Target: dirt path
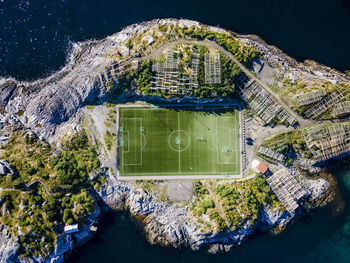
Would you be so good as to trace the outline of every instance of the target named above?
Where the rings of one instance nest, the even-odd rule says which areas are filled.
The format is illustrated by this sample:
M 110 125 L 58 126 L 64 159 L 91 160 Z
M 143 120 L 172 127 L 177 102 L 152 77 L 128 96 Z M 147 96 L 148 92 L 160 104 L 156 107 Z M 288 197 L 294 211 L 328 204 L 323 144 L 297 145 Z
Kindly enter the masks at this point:
M 159 60 L 164 50 L 165 50 L 175 45 L 180 44 L 192 44 L 210 47 L 217 49 L 226 55 L 235 62 L 240 69 L 251 79 L 255 81 L 265 89 L 285 110 L 299 122 L 300 127 L 305 127 L 310 126 L 315 124 L 326 123 L 330 123 L 333 121 L 315 121 L 303 118 L 297 114 L 287 106 L 283 100 L 267 85 L 258 78 L 240 62 L 234 57 L 234 55 L 215 42 L 214 41 L 204 40 L 179 39 L 174 41 L 168 42 L 162 45 L 145 56 L 141 58 L 134 58 L 134 61 L 140 61 L 144 60 L 151 59 Z M 127 63 L 130 63 L 130 60 L 127 60 Z
M 179 44 L 191 44 L 204 46 L 214 48 L 220 51 L 233 60 L 242 71 L 251 79 L 255 81 L 263 88 L 292 116 L 298 121 L 301 128 L 309 126 L 316 124 L 329 123 L 333 123 L 338 122 L 337 120 L 333 121 L 316 121 L 305 119 L 298 115 L 284 103 L 284 101 L 266 84 L 253 74 L 228 51 L 214 41 L 204 40 L 179 39 L 174 41 L 168 42 L 162 45 L 145 56 L 141 58 L 128 59 L 125 63 L 132 63 L 129 61 L 139 61 L 150 59 L 160 60 L 163 51 Z M 253 135 L 250 137 L 254 137 L 254 144 L 251 148 L 249 145 L 246 149 L 247 149 L 247 156 L 248 162 L 247 166 L 249 167 L 251 162 L 255 156 L 255 152 L 264 140 L 270 136 L 274 135 L 278 133 L 285 132 L 293 130 L 293 128 L 279 125 L 279 126 L 273 128 L 269 127 L 256 127 L 256 125 L 252 125 L 252 131 L 255 136 Z M 132 180 L 141 179 L 143 178 L 128 178 Z M 163 178 L 166 179 L 182 179 L 180 178 Z M 245 173 L 246 176 L 249 171 L 249 168 Z M 189 179 L 197 179 L 195 178 L 186 178 Z
M 37 183 L 40 183 L 43 187 L 45 191 L 48 195 L 52 195 L 54 193 L 51 193 L 43 182 L 39 180 L 36 180 L 32 182 L 26 186 L 22 188 L 17 189 L 11 188 L 0 188 L 0 191 L 19 191 L 23 192 L 25 191 L 33 185 Z
M 226 214 L 224 209 L 219 201 L 218 202 L 217 196 L 212 188 L 212 181 L 205 181 L 205 185 L 206 185 L 209 192 L 210 199 L 211 198 L 214 202 L 216 207 L 219 214 L 225 221 L 226 226 L 230 227 L 230 224 L 227 218 L 226 219 Z
M 313 121 L 301 118 L 300 116 L 295 113 L 281 100 L 279 96 L 264 83 L 258 78 L 254 75 L 228 51 L 219 45 L 215 42 L 206 40 L 200 41 L 196 40 L 192 40 L 180 39 L 172 42 L 168 42 L 156 49 L 146 56 L 141 59 L 154 59 L 159 60 L 163 51 L 168 48 L 174 45 L 181 44 L 193 44 L 198 45 L 215 48 L 221 51 L 236 63 L 240 68 L 249 78 L 254 80 L 273 96 L 284 109 L 292 116 L 298 121 L 301 127 L 309 126 L 315 124 Z

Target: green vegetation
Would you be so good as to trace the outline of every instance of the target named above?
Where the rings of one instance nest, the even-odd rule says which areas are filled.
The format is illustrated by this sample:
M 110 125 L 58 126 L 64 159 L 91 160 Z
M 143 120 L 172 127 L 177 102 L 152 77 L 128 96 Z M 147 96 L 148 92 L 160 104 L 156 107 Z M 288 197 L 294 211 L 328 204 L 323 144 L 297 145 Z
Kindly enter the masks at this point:
M 193 26 L 189 28 L 185 27 L 181 28 L 183 33 L 187 36 L 193 38 L 200 40 L 206 39 L 215 41 L 218 44 L 227 50 L 231 53 L 242 63 L 250 69 L 252 65 L 252 61 L 259 56 L 259 52 L 255 49 L 244 44 L 240 42 L 230 35 L 225 33 L 220 33 L 214 32 L 204 28 L 196 28 Z
M 8 175 L 0 178 L 0 188 L 19 189 L 0 192 L 0 199 L 5 201 L 3 205 L 6 212 L 0 216 L 0 223 L 9 227 L 12 235 L 19 236 L 19 255 L 25 257 L 47 255 L 52 252 L 57 241 L 58 234 L 62 233 L 63 225 L 75 223 L 84 224 L 84 220 L 95 207 L 95 201 L 89 191 L 90 185 L 99 184 L 98 179 L 85 185 L 90 174 L 99 167 L 98 155 L 94 147 L 90 145 L 87 135 L 83 132 L 78 133 L 62 144 L 62 149 L 56 149 L 46 142 L 39 139 L 34 135 L 21 130 L 13 133 L 7 144 L 3 148 L 1 158 L 7 160 L 18 173 L 14 175 Z
M 240 173 L 239 139 L 238 130 L 238 124 L 239 120 L 238 111 L 231 109 L 206 108 L 201 111 L 191 110 L 178 110 L 154 108 L 127 107 L 119 109 L 120 114 L 119 118 L 120 122 L 119 142 L 120 176 L 175 175 L 194 175 L 198 174 L 207 175 L 236 175 Z
M 182 94 L 179 93 L 170 95 L 181 96 L 186 95 L 192 97 L 202 98 L 206 97 L 216 97 L 220 96 L 225 97 L 234 95 L 235 87 L 238 83 L 238 77 L 242 72 L 240 68 L 230 59 L 222 53 L 220 57 L 221 63 L 221 78 L 222 80 L 220 84 L 205 84 L 204 55 L 209 52 L 208 48 L 203 46 L 183 44 L 175 47 L 175 50 L 180 53 L 175 53 L 176 58 L 179 60 L 179 69 L 178 78 L 191 80 L 193 72 L 192 67 L 191 69 L 192 62 L 191 58 L 193 53 L 197 52 L 200 56 L 198 71 L 198 75 L 195 79 L 198 83 L 198 87 L 194 87 L 188 83 L 184 83 L 180 88 L 186 90 L 186 93 Z M 169 90 L 151 90 L 152 84 L 152 77 L 155 73 L 152 70 L 152 64 L 157 62 L 152 60 L 147 60 L 142 62 L 134 76 L 136 80 L 136 90 L 144 95 L 157 96 L 170 96 Z M 164 60 L 163 57 L 160 61 Z
M 107 114 L 107 118 L 105 122 L 104 123 L 107 129 L 104 135 L 104 140 L 107 150 L 110 151 L 116 144 L 117 137 L 113 130 L 115 129 L 116 118 L 115 113 L 116 115 L 116 110 L 112 108 L 112 109 L 109 110 Z M 113 107 L 114 105 L 108 102 L 107 107 Z M 111 130 L 112 128 L 112 132 Z
M 134 70 L 127 72 L 122 76 L 118 76 L 118 84 L 121 89 L 112 89 L 111 93 L 126 92 L 133 92 L 148 96 L 169 97 L 178 96 L 176 97 L 188 96 L 198 98 L 204 98 L 227 97 L 233 95 L 238 82 L 237 78 L 241 73 L 240 68 L 221 52 L 221 73 L 222 83 L 219 85 L 208 85 L 203 83 L 204 73 L 204 62 L 203 51 L 208 51 L 207 47 L 191 44 L 180 44 L 175 47 L 180 53 L 173 55 L 180 60 L 180 68 L 178 74 L 178 79 L 182 79 L 180 89 L 186 92 L 163 89 L 155 90 L 151 90 L 152 85 L 151 83 L 153 74 L 152 69 L 152 64 L 156 62 L 152 60 L 143 60 L 136 71 Z M 234 38 L 232 35 L 225 33 L 219 33 L 209 29 L 195 26 L 189 27 L 183 27 L 172 25 L 159 25 L 157 30 L 151 32 L 143 31 L 136 34 L 129 39 L 126 44 L 127 48 L 136 50 L 142 55 L 148 54 L 168 42 L 177 39 L 210 40 L 214 41 L 233 55 L 249 69 L 252 65 L 252 61 L 259 56 L 259 52 L 254 48 L 247 45 Z M 191 56 L 194 52 L 198 52 L 202 54 L 199 69 L 199 75 L 194 78 L 198 81 L 199 87 L 191 85 L 193 79 L 191 79 Z M 150 46 L 145 38 L 153 37 L 154 41 Z M 117 63 L 122 60 L 119 56 L 111 54 Z M 107 84 L 112 87 L 115 83 L 112 77 Z M 166 61 L 163 53 L 159 62 Z M 211 52 L 220 52 L 213 48 L 209 48 Z
M 87 135 L 84 133 L 75 135 L 69 142 L 67 142 L 64 146 L 65 151 L 61 152 L 57 157 L 51 157 L 51 164 L 54 168 L 57 175 L 57 181 L 61 187 L 70 188 L 82 183 L 88 179 L 89 174 L 99 167 L 100 165 L 97 152 L 95 148 L 89 145 Z
M 126 46 L 128 48 L 129 52 L 133 47 L 132 39 L 131 38 L 127 41 Z
M 295 158 L 297 153 L 302 155 L 306 158 L 310 158 L 313 156 L 310 150 L 308 149 L 303 136 L 300 129 L 284 133 L 280 133 L 268 138 L 260 145 L 271 149 L 275 151 L 283 154 L 287 157 L 285 161 L 285 165 L 291 165 Z M 266 156 L 261 156 L 268 161 L 273 162 L 272 160 L 266 159 Z
M 208 215 L 213 224 L 211 227 L 216 227 L 217 231 L 222 231 L 226 229 L 230 229 L 233 230 L 242 226 L 249 221 L 251 225 L 254 224 L 258 218 L 260 209 L 264 206 L 269 206 L 273 208 L 284 209 L 271 190 L 263 176 L 258 176 L 253 179 L 245 181 L 235 182 L 219 181 L 216 183 L 210 182 L 204 183 L 200 181 L 195 182 L 194 187 L 194 192 L 196 195 L 196 199 L 191 208 L 190 208 L 194 216 L 201 218 L 202 215 Z M 208 187 L 213 188 L 212 194 L 209 193 Z
M 18 116 L 21 117 L 24 115 L 24 111 L 23 110 L 19 110 L 17 113 Z
M 106 131 L 105 135 L 104 133 L 104 138 L 105 144 L 107 148 L 107 150 L 111 150 L 112 148 L 116 143 L 117 137 L 116 139 L 116 134 L 109 131 Z
M 212 40 L 227 50 L 235 56 L 238 60 L 249 68 L 250 68 L 254 59 L 260 55 L 258 51 L 254 48 L 250 47 L 236 39 L 232 35 L 225 33 L 219 33 L 211 30 L 207 28 L 193 26 L 189 27 L 186 26 L 182 27 L 170 25 L 162 25 L 158 27 L 163 34 L 168 33 L 172 34 L 178 38 L 190 38 L 200 40 Z
M 198 180 L 194 182 L 194 193 L 199 197 L 203 197 L 203 196 L 208 194 L 209 193 L 206 187 L 201 181 Z
M 152 85 L 151 83 L 152 79 L 152 61 L 148 60 L 144 61 L 142 61 L 135 76 L 136 80 L 136 88 L 142 92 L 144 94 L 148 94 Z
M 318 81 L 304 81 L 300 79 L 293 81 L 286 77 L 281 80 L 282 88 L 278 87 L 277 83 L 270 86 L 272 90 L 278 94 L 285 102 L 293 105 L 293 110 L 301 116 L 305 116 L 305 112 L 309 109 L 313 107 L 317 102 L 307 105 L 303 106 L 299 106 L 297 102 L 296 95 L 300 95 L 311 92 L 323 90 L 326 93 L 325 96 L 326 97 L 333 92 L 340 89 L 345 96 L 345 101 L 350 101 L 350 85 L 346 83 L 340 83 L 334 84 L 330 82 L 326 81 L 322 82 Z M 322 120 L 333 119 L 332 115 L 333 107 L 331 108 L 318 117 L 316 118 Z
M 16 168 L 19 176 L 13 177 L 0 177 L 0 185 L 5 188 L 20 188 L 24 186 L 24 182 L 31 182 L 35 180 L 45 180 L 50 188 L 58 187 L 57 181 L 49 176 L 50 174 L 54 174 L 54 169 L 47 160 L 50 160 L 53 153 L 53 150 L 49 144 L 39 140 L 33 135 L 27 134 L 23 132 L 16 132 L 11 137 L 6 147 L 3 148 L 2 158 L 8 160 L 10 164 Z

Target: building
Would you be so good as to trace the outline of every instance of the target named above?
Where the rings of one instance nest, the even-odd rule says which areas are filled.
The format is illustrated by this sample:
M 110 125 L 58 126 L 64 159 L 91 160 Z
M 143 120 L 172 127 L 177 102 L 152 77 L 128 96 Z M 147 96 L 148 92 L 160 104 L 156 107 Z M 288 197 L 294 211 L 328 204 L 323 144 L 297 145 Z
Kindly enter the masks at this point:
M 65 234 L 69 234 L 74 233 L 79 231 L 79 227 L 78 224 L 73 224 L 75 225 L 66 225 L 64 228 L 64 232 Z
M 264 175 L 269 169 L 265 164 L 258 160 L 254 159 L 252 163 L 252 168 L 254 171 L 255 172 L 260 173 Z

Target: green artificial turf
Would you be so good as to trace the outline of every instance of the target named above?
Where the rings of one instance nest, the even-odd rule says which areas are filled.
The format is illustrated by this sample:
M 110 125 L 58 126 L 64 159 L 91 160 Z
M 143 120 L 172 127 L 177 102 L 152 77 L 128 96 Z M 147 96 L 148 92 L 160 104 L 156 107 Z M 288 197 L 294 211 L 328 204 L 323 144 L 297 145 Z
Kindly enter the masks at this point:
M 172 175 L 240 175 L 239 125 L 239 115 L 237 109 L 221 109 L 187 110 L 179 110 L 150 107 L 119 107 L 119 167 L 121 176 L 152 176 L 157 175 L 161 176 Z

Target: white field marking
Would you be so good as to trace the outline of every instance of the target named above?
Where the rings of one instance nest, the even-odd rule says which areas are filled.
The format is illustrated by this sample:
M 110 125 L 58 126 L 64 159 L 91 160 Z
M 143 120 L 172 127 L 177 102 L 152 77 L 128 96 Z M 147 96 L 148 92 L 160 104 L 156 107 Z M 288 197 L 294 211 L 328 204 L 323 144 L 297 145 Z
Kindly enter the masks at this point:
M 141 151 L 143 151 L 146 145 L 146 138 L 144 134 L 142 134 L 142 138 L 144 139 L 144 143 L 142 144 L 141 142 L 142 146 Z
M 179 149 L 178 154 L 178 164 L 179 174 L 181 174 L 181 155 L 180 150 L 181 144 L 180 133 L 179 129 L 180 131 L 180 110 L 177 115 L 178 115 L 178 135 L 180 142 L 178 148 L 179 148 L 178 151 Z
M 217 145 L 217 164 L 235 164 L 234 160 L 232 163 L 232 161 L 230 162 L 220 162 L 219 159 L 219 149 Z M 219 118 L 232 118 L 232 116 L 228 117 L 217 117 L 216 120 L 216 131 L 218 131 L 218 128 L 217 123 Z M 230 129 L 229 131 L 229 145 L 230 143 Z M 219 144 L 219 136 L 217 136 L 218 143 L 216 144 Z
M 124 176 L 127 175 L 148 174 L 153 175 L 151 174 L 162 175 L 170 174 L 173 175 L 178 175 L 179 173 L 177 172 L 172 173 L 170 172 L 164 172 L 160 173 L 154 172 L 147 172 L 141 173 L 135 172 L 137 173 L 124 173 L 123 172 Z M 222 175 L 222 173 L 218 172 L 187 172 L 185 173 L 180 173 L 181 176 L 182 175 L 201 174 L 205 174 Z M 229 175 L 236 175 L 236 172 L 234 171 L 230 172 L 225 172 Z
M 212 139 L 212 143 L 215 149 L 219 149 L 218 148 L 217 142 L 215 142 L 215 139 L 217 139 L 217 131 L 213 134 Z
M 239 135 L 239 126 L 237 129 L 237 124 L 235 121 L 235 133 L 234 138 L 237 139 L 238 137 L 238 144 L 240 144 Z M 239 158 L 238 158 L 240 154 L 240 145 L 238 145 L 239 147 L 238 155 L 237 153 L 236 156 L 236 167 L 235 171 L 238 172 L 237 169 L 237 165 L 238 163 L 240 168 Z M 236 118 L 234 119 L 237 119 L 237 117 L 235 116 Z M 239 123 L 239 120 L 238 121 Z
M 186 131 L 182 130 L 174 130 L 176 131 L 172 131 L 168 137 L 168 142 L 169 148 L 172 148 L 170 149 L 176 152 L 181 152 L 185 151 L 189 148 L 191 141 L 190 136 Z M 180 137 L 180 132 L 183 132 L 188 138 L 188 143 L 184 149 L 179 149 L 174 148 L 171 144 L 171 140 L 170 140 L 174 133 L 175 133 L 178 132 L 178 136 Z M 181 145 L 179 143 L 179 148 L 180 148 Z
M 241 111 L 239 111 L 237 112 L 238 126 L 238 130 L 237 128 L 238 136 L 237 136 L 239 143 L 239 157 L 238 155 L 239 166 L 238 171 L 243 178 L 243 165 L 242 167 L 243 161 L 244 156 L 242 152 L 242 144 L 243 140 L 242 135 L 242 126 L 241 122 L 242 120 L 241 116 Z
M 212 175 L 217 177 L 215 178 L 226 178 L 229 176 L 241 176 L 241 174 L 236 174 L 236 172 L 231 171 L 233 172 L 226 172 L 226 175 L 223 175 L 217 172 L 196 172 L 184 173 L 180 173 L 182 175 L 184 179 L 187 178 L 186 175 L 197 174 L 201 174 L 210 176 Z M 148 172 L 144 173 L 122 173 L 126 175 L 135 174 L 135 175 L 142 174 L 149 175 L 153 174 L 160 175 L 175 175 L 180 174 L 178 173 L 161 173 Z M 213 146 L 217 148 L 217 146 L 215 143 L 215 137 L 218 133 L 214 133 L 212 138 L 213 140 Z M 234 118 L 231 116 L 225 116 L 223 117 L 216 117 L 216 127 L 217 125 L 217 118 Z M 145 111 L 145 109 L 143 109 L 144 105 L 140 106 L 136 109 L 131 109 L 134 110 L 141 110 Z M 157 108 L 157 110 L 170 110 L 172 109 L 164 108 Z M 126 118 L 129 119 L 139 119 L 143 120 L 140 118 Z M 223 107 L 218 106 L 217 109 L 221 109 Z M 131 110 L 129 109 L 122 109 L 122 111 L 125 110 Z M 184 132 L 189 136 L 186 131 L 182 131 Z M 235 127 L 237 126 L 236 122 L 235 124 L 234 123 Z M 189 143 L 187 148 L 186 149 L 189 147 L 190 143 Z M 236 109 L 233 106 L 232 109 Z M 142 157 L 142 152 L 141 154 L 141 159 Z M 235 128 L 236 132 L 238 131 Z M 131 105 L 128 107 L 132 107 Z M 128 176 L 123 176 L 126 177 Z
M 176 104 L 175 105 L 173 105 L 177 107 L 165 107 L 153 108 L 153 106 L 149 106 L 145 105 L 137 106 L 128 105 L 122 106 L 118 106 L 123 110 L 129 111 L 136 110 L 146 110 L 143 108 L 149 108 L 152 110 L 173 110 L 174 108 L 179 109 L 191 110 L 196 110 L 196 108 L 195 106 L 187 107 L 184 108 Z M 215 110 L 221 109 L 225 109 L 224 108 L 223 106 L 210 107 L 212 106 L 204 106 L 203 109 L 208 108 Z M 232 117 L 226 116 L 221 117 L 224 118 L 230 118 Z M 237 108 L 233 107 L 232 106 L 232 110 L 237 110 Z M 130 109 L 131 108 L 133 109 Z
M 181 180 L 179 179 L 186 180 L 207 179 L 221 179 L 228 180 L 241 181 L 253 178 L 255 177 L 255 175 L 242 178 L 240 174 L 230 175 L 206 175 L 203 174 L 199 175 L 172 175 L 156 176 L 158 175 L 152 176 L 122 176 L 118 178 L 119 180 L 124 181 L 146 180 Z
M 142 165 L 142 133 L 140 132 L 140 157 L 141 155 L 140 161 L 141 159 L 140 163 L 125 163 L 124 157 L 124 153 L 122 150 L 122 165 L 124 166 L 129 165 L 127 166 L 132 165 Z M 123 118 L 123 121 L 128 120 L 139 120 L 140 122 L 140 123 L 139 127 L 143 126 L 142 125 L 142 118 Z M 128 144 L 128 148 L 130 147 Z M 125 125 L 122 126 L 125 127 Z M 141 131 L 139 129 L 137 130 Z
M 124 136 L 125 138 L 124 133 L 127 133 L 127 143 L 128 145 L 127 150 L 128 151 L 124 150 L 125 149 L 124 144 L 123 142 L 123 147 L 122 152 L 127 153 L 129 152 L 129 131 L 124 131 L 123 129 L 122 134 L 122 138 L 124 143 Z

